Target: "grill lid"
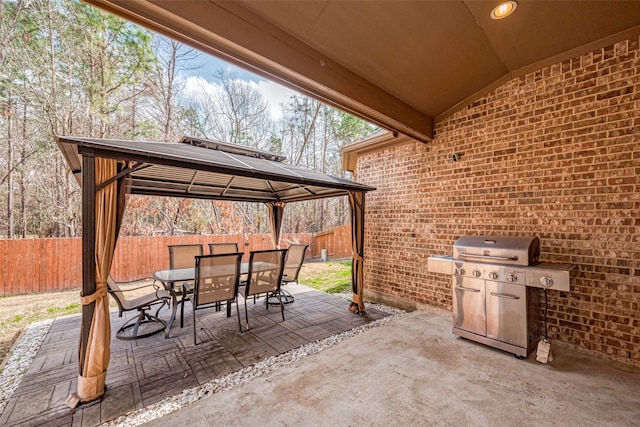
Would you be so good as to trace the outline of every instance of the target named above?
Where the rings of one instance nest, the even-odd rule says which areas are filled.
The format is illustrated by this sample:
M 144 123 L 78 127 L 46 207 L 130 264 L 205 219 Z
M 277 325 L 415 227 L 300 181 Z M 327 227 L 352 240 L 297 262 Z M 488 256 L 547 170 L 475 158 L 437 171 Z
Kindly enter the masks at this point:
M 453 244 L 453 260 L 460 260 L 478 261 L 490 263 L 518 265 L 525 266 L 534 265 L 539 262 L 540 246 L 538 237 L 491 236 L 462 236 Z

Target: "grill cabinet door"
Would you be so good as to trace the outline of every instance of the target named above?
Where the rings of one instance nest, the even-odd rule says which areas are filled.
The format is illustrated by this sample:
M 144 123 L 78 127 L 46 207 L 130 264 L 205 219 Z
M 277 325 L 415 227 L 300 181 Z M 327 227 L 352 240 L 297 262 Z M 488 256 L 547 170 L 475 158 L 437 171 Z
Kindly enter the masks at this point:
M 506 283 L 486 281 L 487 332 L 487 337 L 491 338 L 520 347 L 527 348 L 527 322 L 526 287 L 521 285 L 517 285 Z
M 452 276 L 453 300 L 453 311 L 454 327 L 480 335 L 486 336 L 485 292 L 485 281 L 482 279 L 478 279 L 466 277 Z

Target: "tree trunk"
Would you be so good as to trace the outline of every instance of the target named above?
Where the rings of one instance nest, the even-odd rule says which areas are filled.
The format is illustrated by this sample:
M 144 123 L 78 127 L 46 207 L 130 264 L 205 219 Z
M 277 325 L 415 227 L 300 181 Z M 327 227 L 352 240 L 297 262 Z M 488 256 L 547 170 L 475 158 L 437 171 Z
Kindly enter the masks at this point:
M 25 101 L 23 105 L 22 130 L 22 136 L 21 159 L 23 166 L 21 169 L 20 178 L 20 188 L 21 204 L 20 209 L 22 226 L 21 231 L 22 238 L 27 238 L 28 234 L 27 227 L 27 207 L 26 187 L 25 183 L 27 179 L 27 176 L 25 160 L 28 156 L 26 147 L 27 137 L 27 105 Z
M 7 106 L 5 113 L 7 128 L 7 165 L 8 169 L 6 183 L 7 181 L 7 239 L 14 239 L 15 228 L 14 209 L 13 169 L 14 163 L 13 155 L 14 145 L 12 130 L 14 119 L 13 118 L 14 112 L 12 95 L 12 90 L 10 86 L 8 92 Z

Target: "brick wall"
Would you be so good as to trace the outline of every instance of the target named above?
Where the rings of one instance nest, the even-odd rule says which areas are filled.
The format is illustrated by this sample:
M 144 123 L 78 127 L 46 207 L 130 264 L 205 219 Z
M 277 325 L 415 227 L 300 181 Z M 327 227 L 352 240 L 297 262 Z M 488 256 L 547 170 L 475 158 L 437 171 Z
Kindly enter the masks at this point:
M 365 275 L 366 288 L 394 297 L 451 309 L 451 294 L 448 276 L 426 272 L 427 256 L 451 253 L 451 245 L 462 234 L 534 235 L 541 238 L 541 260 L 578 264 L 569 292 L 549 291 L 549 336 L 584 350 L 640 365 L 640 55 L 638 39 L 621 42 L 508 81 L 479 100 L 436 124 L 435 139 L 426 145 L 412 140 L 378 151 L 358 155 L 357 180 L 378 188 L 367 195 L 366 248 L 367 265 Z M 451 161 L 451 153 L 461 153 L 459 162 Z

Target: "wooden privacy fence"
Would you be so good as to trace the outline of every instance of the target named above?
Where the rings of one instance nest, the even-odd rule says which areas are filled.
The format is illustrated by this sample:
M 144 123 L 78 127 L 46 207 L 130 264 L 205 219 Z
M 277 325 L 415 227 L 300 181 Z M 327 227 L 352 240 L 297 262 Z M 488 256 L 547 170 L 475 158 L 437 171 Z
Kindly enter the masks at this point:
M 0 296 L 80 288 L 82 283 L 82 265 L 81 238 L 53 238 L 41 239 L 0 240 Z M 269 249 L 273 247 L 270 234 L 252 234 L 245 237 L 241 235 L 227 235 L 213 236 L 201 235 L 142 237 L 119 237 L 117 244 L 111 273 L 116 281 L 128 281 L 151 276 L 156 270 L 169 268 L 169 260 L 168 245 L 200 243 L 204 245 L 204 254 L 209 254 L 207 243 L 236 242 L 240 251 L 245 251 L 244 261 L 248 261 L 249 252 L 255 250 Z M 281 239 L 281 246 L 285 248 L 292 243 L 311 244 L 312 236 L 309 232 L 296 234 L 284 234 Z
M 311 248 L 312 257 L 316 258 L 321 257 L 322 249 L 326 249 L 328 258 L 347 258 L 352 256 L 351 227 L 350 225 L 346 225 L 322 232 L 314 234 L 310 250 Z
M 0 296 L 4 296 L 79 288 L 82 281 L 81 238 L 49 238 L 47 239 L 32 239 L 0 240 Z M 128 281 L 151 276 L 156 270 L 169 268 L 169 255 L 167 246 L 174 244 L 204 244 L 204 254 L 208 253 L 208 243 L 236 242 L 240 251 L 245 252 L 244 261 L 248 261 L 249 252 L 255 250 L 269 249 L 273 246 L 270 234 L 257 234 L 239 235 L 198 235 L 143 237 L 119 237 L 117 244 L 111 273 L 116 281 Z M 351 248 L 350 225 L 314 235 L 307 233 L 284 234 L 281 239 L 281 245 L 284 249 L 292 243 L 310 244 L 310 248 L 307 252 L 307 258 L 320 257 L 322 247 L 327 249 L 329 258 L 351 257 Z

